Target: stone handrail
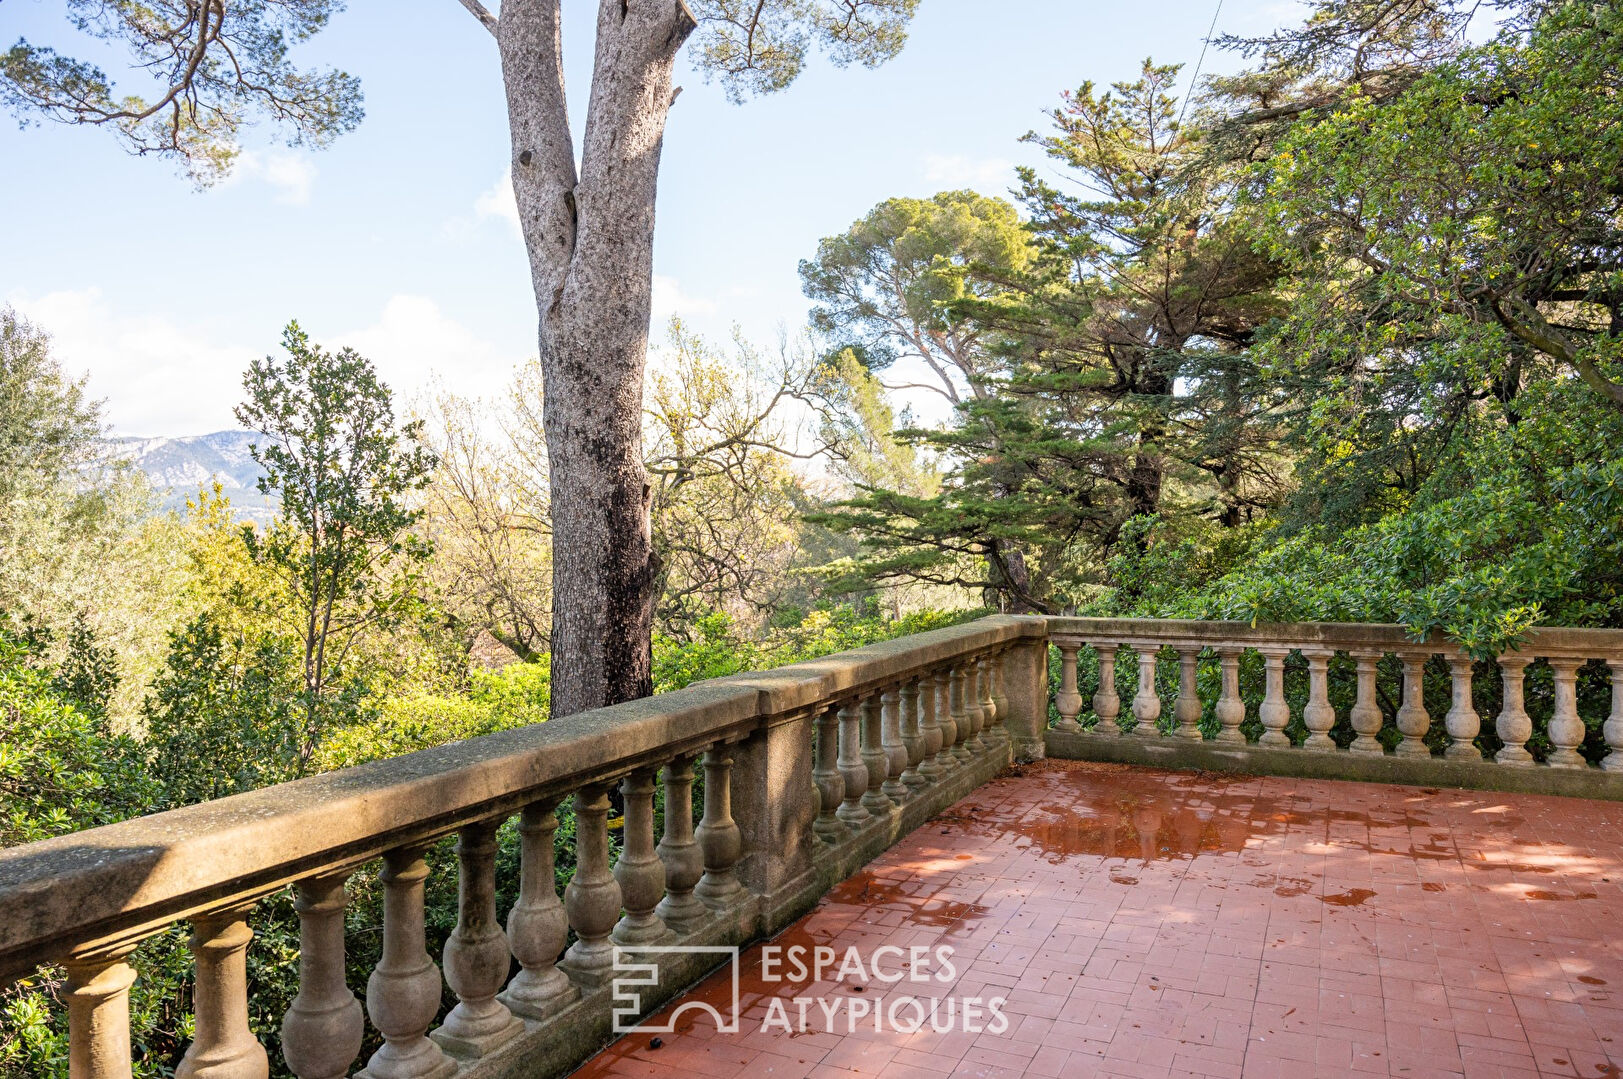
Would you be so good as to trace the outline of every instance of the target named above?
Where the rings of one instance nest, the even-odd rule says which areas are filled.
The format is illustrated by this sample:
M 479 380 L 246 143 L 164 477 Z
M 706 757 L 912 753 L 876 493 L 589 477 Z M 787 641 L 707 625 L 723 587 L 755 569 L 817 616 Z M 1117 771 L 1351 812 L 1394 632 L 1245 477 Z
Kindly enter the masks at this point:
M 1042 618 L 992 617 L 766 672 L 713 680 L 679 691 L 0 851 L 0 986 L 50 963 L 66 967 L 72 1079 L 127 1079 L 132 1069 L 127 1007 L 136 945 L 180 920 L 193 927 L 195 1037 L 176 1073 L 178 1079 L 254 1079 L 268 1075 L 268 1060 L 248 1021 L 249 912 L 265 896 L 292 885 L 301 922 L 300 986 L 280 1033 L 286 1064 L 299 1079 L 336 1079 L 351 1072 L 368 1019 L 384 1040 L 359 1077 L 401 1079 L 545 1074 L 567 1069 L 608 1039 L 615 952 L 667 944 L 732 946 L 785 926 L 837 881 L 1007 764 L 1021 748 L 1039 753 L 1046 716 L 1046 643 Z M 344 979 L 345 880 L 361 865 L 380 859 L 384 896 L 383 949 L 361 1003 Z M 460 917 L 440 960 L 458 1002 L 438 1024 L 443 975 L 425 947 L 424 886 L 430 845 L 456 834 Z M 520 895 L 504 927 L 496 918 L 496 829 L 515 814 L 522 817 Z M 715 956 L 673 955 L 652 959 L 657 976 L 640 1003 L 649 1009 L 715 964 Z M 562 901 L 553 884 L 555 810 L 568 797 L 576 814 L 576 869 Z M 610 866 L 609 790 L 617 783 L 624 805 L 623 849 Z M 696 762 L 704 769 L 703 815 L 696 828 L 688 812 Z M 663 838 L 654 841 L 654 795 L 662 775 L 668 809 Z
M 1623 631 L 1543 629 L 1497 660 L 1505 704 L 1489 722 L 1504 745 L 1490 761 L 1473 743 L 1485 721 L 1472 704 L 1473 659 L 1439 637 L 1418 642 L 1398 626 L 1021 617 L 992 617 L 770 671 L 712 680 L 679 691 L 0 852 L 0 986 L 49 964 L 65 967 L 72 1079 L 127 1079 L 132 1069 L 127 1007 L 136 945 L 180 921 L 191 924 L 196 1028 L 176 1079 L 263 1079 L 269 1060 L 249 1024 L 248 915 L 265 896 L 292 886 L 301 925 L 298 992 L 280 1030 L 284 1058 L 297 1079 L 337 1079 L 351 1073 L 369 1020 L 384 1042 L 357 1077 L 375 1079 L 494 1079 L 563 1073 L 610 1038 L 617 952 L 639 953 L 649 976 L 638 1007 L 646 1012 L 717 964 L 717 955 L 648 952 L 671 944 L 724 950 L 783 928 L 835 883 L 1014 760 L 1048 755 L 1623 796 Z M 359 867 L 382 860 L 383 954 L 366 987 L 364 1010 L 344 972 L 345 882 Z M 427 952 L 423 902 L 430 846 L 456 835 L 460 916 L 437 965 Z M 1594 768 L 1578 752 L 1586 734 L 1577 694 L 1579 668 L 1596 659 L 1609 665 L 1612 703 L 1603 738 L 1613 752 Z M 496 829 L 513 816 L 521 818 L 519 896 L 504 925 L 496 919 Z M 1547 662 L 1553 691 L 1547 759 L 1535 767 L 1523 687 L 1529 663 Z M 575 872 L 561 899 L 553 882 L 556 809 L 568 798 L 575 808 Z M 1239 675 L 1245 652 L 1262 658 L 1261 739 L 1248 743 Z M 1376 694 L 1378 662 L 1397 658 L 1404 688 L 1387 749 Z M 1424 705 L 1426 666 L 1436 656 L 1448 665 L 1453 705 L 1439 718 Z M 1088 648 L 1106 658 L 1090 701 L 1099 725 L 1085 732 L 1077 656 Z M 1155 669 L 1165 655 L 1177 655 L 1178 683 L 1166 735 Z M 1139 692 L 1128 702 L 1117 693 L 1114 658 L 1125 648 L 1137 656 Z M 1286 664 L 1293 652 L 1306 664 L 1306 702 L 1297 718 L 1286 692 Z M 625 811 L 621 850 L 611 866 L 608 793 L 617 784 Z M 1048 730 L 1049 643 L 1060 652 L 1059 722 Z M 696 826 L 690 811 L 696 764 L 704 770 L 703 813 Z M 654 837 L 655 795 L 662 780 L 668 809 L 663 837 Z M 1343 717 L 1331 703 L 1333 683 L 1353 702 Z M 458 1002 L 441 1018 L 440 998 L 447 983 Z M 1431 749 L 1437 724 L 1449 737 L 1440 758 Z
M 1163 706 L 1154 686 L 1157 660 L 1167 650 L 1179 656 L 1179 684 L 1168 737 L 1194 743 L 1207 741 L 1199 725 L 1206 711 L 1196 676 L 1202 656 L 1214 656 L 1221 674 L 1213 711 L 1219 726 L 1213 742 L 1226 748 L 1249 745 L 1241 727 L 1248 714 L 1238 686 L 1241 655 L 1249 649 L 1263 657 L 1265 693 L 1256 717 L 1264 728 L 1255 749 L 1388 756 L 1377 736 L 1385 719 L 1376 699 L 1377 664 L 1384 655 L 1395 655 L 1402 666 L 1402 702 L 1396 713 L 1397 740 L 1390 756 L 1414 762 L 1431 761 L 1434 753 L 1425 740 L 1438 722 L 1449 739 L 1442 758 L 1469 767 L 1543 765 L 1556 769 L 1594 769 L 1578 752 L 1587 732 L 1576 701 L 1577 673 L 1588 662 L 1598 660 L 1610 666 L 1611 710 L 1602 730 L 1610 751 L 1598 770 L 1623 772 L 1623 631 L 1556 628 L 1532 630 L 1517 648 L 1496 657 L 1503 688 L 1503 707 L 1490 721 L 1503 746 L 1489 759 L 1474 743 L 1485 722 L 1473 705 L 1474 658 L 1438 634 L 1419 641 L 1398 625 L 1316 623 L 1255 625 L 1249 623 L 1127 619 L 1049 618 L 1051 640 L 1061 653 L 1061 684 L 1054 701 L 1060 719 L 1053 733 L 1062 741 L 1084 733 L 1079 721 L 1085 702 L 1078 684 L 1077 655 L 1084 647 L 1113 658 L 1125 647 L 1138 658 L 1139 689 L 1124 711 L 1115 686 L 1115 663 L 1101 663 L 1099 683 L 1091 699 L 1098 740 L 1112 738 L 1116 726 L 1128 740 L 1156 739 Z M 1527 666 L 1542 658 L 1554 677 L 1553 712 L 1546 730 L 1552 748 L 1545 761 L 1537 762 L 1527 746 L 1535 731 L 1523 695 Z M 1340 653 L 1354 665 L 1355 699 L 1347 715 L 1352 740 L 1343 747 L 1329 737 L 1339 718 L 1329 699 L 1330 663 Z M 1299 745 L 1285 733 L 1293 717 L 1284 691 L 1284 663 L 1292 651 L 1301 654 L 1308 671 L 1308 699 L 1300 717 L 1307 733 Z M 1452 704 L 1444 716 L 1431 716 L 1424 702 L 1425 666 L 1435 656 L 1448 665 Z

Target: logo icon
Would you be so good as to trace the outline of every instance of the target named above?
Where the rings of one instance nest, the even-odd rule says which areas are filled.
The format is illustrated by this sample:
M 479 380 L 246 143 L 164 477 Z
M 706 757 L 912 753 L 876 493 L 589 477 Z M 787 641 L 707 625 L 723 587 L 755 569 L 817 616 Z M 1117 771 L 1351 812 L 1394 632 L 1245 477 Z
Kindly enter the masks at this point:
M 626 949 L 615 947 L 613 958 L 615 976 L 611 984 L 613 1005 L 612 1018 L 614 1034 L 639 1033 L 674 1033 L 677 1019 L 686 1011 L 709 1012 L 719 1033 L 738 1033 L 740 1004 L 739 948 L 735 946 L 677 946 L 643 946 Z M 708 955 L 728 958 L 731 981 L 730 1005 L 725 1015 L 708 1001 L 686 1000 L 672 1011 L 664 1024 L 640 1025 L 637 1020 L 643 1012 L 640 987 L 657 985 L 659 978 L 658 963 L 641 960 L 660 955 Z

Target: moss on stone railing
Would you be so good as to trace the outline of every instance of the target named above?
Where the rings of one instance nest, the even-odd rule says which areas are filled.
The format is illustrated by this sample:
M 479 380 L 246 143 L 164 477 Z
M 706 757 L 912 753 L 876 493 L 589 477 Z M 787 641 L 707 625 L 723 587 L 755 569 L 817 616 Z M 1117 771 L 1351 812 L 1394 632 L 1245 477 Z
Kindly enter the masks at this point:
M 178 921 L 193 927 L 195 1037 L 175 1071 L 179 1079 L 265 1076 L 270 1060 L 249 1023 L 249 914 L 265 896 L 292 886 L 301 923 L 298 990 L 279 1033 L 284 1063 L 300 1079 L 337 1079 L 355 1066 L 368 1020 L 383 1041 L 360 1075 L 381 1079 L 546 1075 L 567 1069 L 608 1039 L 611 1027 L 610 979 L 618 953 L 667 944 L 734 946 L 783 927 L 858 866 L 1008 764 L 1018 745 L 1039 752 L 1046 709 L 1044 621 L 994 617 L 765 672 L 719 679 L 674 692 L 0 852 L 0 985 L 49 964 L 66 967 L 71 1075 L 76 1079 L 123 1079 L 132 1073 L 127 1004 L 136 945 Z M 364 1010 L 344 975 L 344 882 L 359 866 L 382 859 L 383 953 L 366 987 Z M 423 897 L 429 845 L 456 834 L 460 916 L 440 959 L 457 1003 L 441 1018 L 442 972 L 426 952 Z M 521 883 L 504 928 L 496 912 L 495 835 L 501 821 L 521 815 Z M 715 964 L 715 954 L 658 955 L 640 1003 L 650 1009 Z M 555 809 L 567 798 L 575 808 L 575 872 L 561 900 L 553 882 Z M 624 839 L 611 867 L 608 792 L 617 784 L 624 806 Z M 705 773 L 703 814 L 696 826 L 687 812 L 696 763 Z M 665 835 L 654 842 L 654 797 L 661 778 L 666 791 Z
M 135 946 L 180 921 L 193 928 L 195 1038 L 176 1068 L 179 1079 L 256 1079 L 271 1063 L 249 1020 L 249 912 L 270 894 L 292 888 L 300 921 L 299 986 L 277 1039 L 288 1071 L 302 1079 L 339 1079 L 355 1067 L 369 1021 L 380 1044 L 360 1075 L 375 1079 L 546 1076 L 568 1070 L 612 1036 L 616 958 L 637 954 L 646 972 L 637 1007 L 649 1011 L 716 964 L 716 953 L 781 929 L 864 862 L 1016 760 L 1048 755 L 1242 771 L 1469 786 L 1623 798 L 1623 631 L 1535 630 L 1518 651 L 1482 661 L 1441 639 L 1413 640 L 1398 626 L 992 617 L 770 671 L 713 680 L 687 689 L 0 852 L 0 985 L 50 964 L 65 968 L 73 1079 L 124 1079 L 132 1072 L 128 1012 Z M 382 861 L 383 949 L 360 1003 L 345 974 L 345 882 L 359 867 Z M 430 845 L 457 836 L 458 919 L 437 965 L 428 955 L 423 903 Z M 518 896 L 504 922 L 497 920 L 496 829 L 520 817 Z M 567 798 L 574 809 L 574 871 L 561 899 L 553 879 L 557 809 Z M 618 786 L 625 822 L 617 859 L 609 842 L 609 792 Z M 698 768 L 705 777 L 701 820 L 688 811 Z M 663 784 L 665 834 L 655 843 L 655 805 Z M 1057 652 L 1057 690 L 1049 707 L 1050 641 Z M 456 1003 L 441 1016 L 446 984 Z

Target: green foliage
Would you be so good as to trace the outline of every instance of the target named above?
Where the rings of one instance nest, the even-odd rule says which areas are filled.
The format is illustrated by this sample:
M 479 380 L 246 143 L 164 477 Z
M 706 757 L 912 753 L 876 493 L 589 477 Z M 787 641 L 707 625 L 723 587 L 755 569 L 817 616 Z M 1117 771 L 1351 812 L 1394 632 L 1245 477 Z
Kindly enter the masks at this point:
M 65 653 L 53 682 L 53 688 L 69 703 L 95 721 L 105 723 L 113 693 L 119 682 L 117 659 L 112 649 L 99 643 L 94 632 L 82 623 L 74 626 L 70 632 Z
M 122 820 L 151 810 L 159 801 L 159 785 L 145 766 L 144 748 L 131 736 L 110 731 L 101 718 L 82 711 L 61 689 L 81 680 L 50 668 L 39 653 L 40 637 L 19 633 L 10 619 L 0 619 L 0 807 L 0 847 L 32 842 Z M 59 971 L 48 970 L 0 991 L 0 1076 L 28 1077 L 67 1074 L 67 1041 Z M 148 997 L 138 995 L 132 1013 L 132 1028 L 140 1039 L 157 1022 Z M 144 1078 L 161 1074 L 159 1060 L 144 1062 L 137 1074 Z M 163 981 L 162 963 L 153 962 L 146 977 Z M 143 949 L 143 956 L 159 954 L 164 945 L 155 942 Z
M 1229 528 L 1249 522 L 1277 500 L 1278 467 L 1266 390 L 1247 354 L 1258 329 L 1278 312 L 1279 265 L 1252 246 L 1236 217 L 1232 195 L 1237 167 L 1195 168 L 1197 140 L 1181 123 L 1172 90 L 1179 68 L 1146 62 L 1138 79 L 1103 89 L 1086 82 L 1051 112 L 1051 133 L 1026 136 L 1062 167 L 1072 184 L 1057 186 L 1030 169 L 1020 171 L 1020 195 L 1027 214 L 1023 239 L 1008 238 L 1012 217 L 976 231 L 942 228 L 931 234 L 925 273 L 881 245 L 891 261 L 860 261 L 858 239 L 911 203 L 893 199 L 845 236 L 823 241 L 817 262 L 801 267 L 808 294 L 825 304 L 818 317 L 831 333 L 861 332 L 870 352 L 906 333 L 875 336 L 880 315 L 923 339 L 973 342 L 973 362 L 962 364 L 973 392 L 959 400 L 950 425 L 899 434 L 953 465 L 937 491 L 913 492 L 873 483 L 817 520 L 860 536 L 866 555 L 835 568 L 840 585 L 912 579 L 980 589 L 995 603 L 1017 610 L 1057 611 L 1087 595 L 1131 518 L 1151 515 L 1214 518 Z M 843 283 L 849 277 L 905 286 L 903 303 L 871 297 Z
M 169 0 L 67 0 L 68 21 L 79 33 L 126 49 L 130 67 L 152 76 L 151 97 L 118 88 L 97 65 L 22 39 L 0 55 L 0 102 L 25 121 L 36 117 L 115 130 L 130 152 L 167 157 L 181 162 L 200 185 L 225 176 L 239 153 L 239 136 L 258 114 L 281 124 L 291 144 L 323 146 L 361 121 L 362 99 L 358 81 L 340 70 L 302 70 L 288 61 L 288 48 L 312 37 L 342 5 L 338 0 L 249 0 L 213 6 Z
M 152 496 L 143 477 L 106 453 L 99 405 L 87 398 L 83 382 L 68 377 L 52 354 L 48 336 L 8 308 L 0 307 L 0 553 L 0 609 L 27 623 L 41 640 L 45 659 L 63 667 L 77 700 L 120 723 L 128 719 L 161 649 L 179 569 L 171 522 L 152 518 Z
M 1484 658 L 1541 624 L 1623 626 L 1623 351 L 1623 246 L 1617 177 L 1623 174 L 1623 11 L 1603 4 L 1518 4 L 1490 38 L 1472 41 L 1465 4 L 1319 0 L 1309 23 L 1256 44 L 1262 67 L 1220 80 L 1185 124 L 1173 67 L 1146 63 L 1136 80 L 1066 94 L 1037 143 L 1077 186 L 1020 175 L 1022 210 L 967 192 L 884 201 L 800 268 L 826 342 L 810 375 L 768 386 L 754 361 L 732 365 L 676 326 L 672 362 L 654 377 L 647 418 L 654 526 L 664 567 L 653 680 L 659 691 L 819 656 L 977 616 L 830 600 L 905 580 L 999 606 L 1163 617 L 1399 622 L 1417 635 L 1440 630 Z M 99 417 L 32 327 L 0 311 L 0 606 L 18 619 L 0 629 L 0 842 L 23 841 L 547 719 L 550 542 L 544 457 L 486 461 L 467 410 L 450 417 L 430 521 L 417 508 L 435 462 L 364 358 L 321 350 L 290 325 L 286 357 L 254 364 L 240 418 L 268 439 L 256 452 L 284 514 L 270 530 L 242 532 L 217 489 L 179 519 L 151 521 L 142 487 L 98 458 Z M 736 92 L 777 89 L 796 74 L 813 39 L 860 63 L 893 54 L 913 3 L 856 4 L 836 26 L 833 4 L 737 4 L 699 3 L 701 60 Z M 190 1032 L 189 961 L 178 930 L 142 945 L 132 1012 L 144 1079 L 172 1067 Z M 0 1076 L 62 1075 L 66 1067 L 59 972 L 48 970 L 0 997 Z M 260 904 L 250 965 L 254 1029 L 269 1041 L 292 992 L 298 921 L 285 893 Z M 785 398 L 810 398 L 843 500 L 822 505 L 779 446 L 771 408 Z M 370 867 L 352 877 L 347 939 L 353 984 L 376 962 L 381 891 Z M 947 425 L 921 430 L 880 384 L 908 362 L 956 407 Z M 426 917 L 431 952 L 456 923 L 454 856 L 447 842 L 431 852 Z M 829 541 L 819 592 L 795 569 L 825 534 L 786 523 L 796 514 L 861 537 L 861 552 Z M 514 642 L 531 662 L 471 671 L 466 644 L 480 630 Z M 1550 670 L 1534 663 L 1525 693 L 1538 751 L 1554 697 Z M 1578 676 L 1582 714 L 1603 715 L 1607 673 L 1592 664 Z M 1375 685 L 1390 745 L 1400 671 L 1387 658 Z M 500 832 L 499 901 L 510 901 L 518 841 L 511 823 Z M 1247 655 L 1238 673 L 1254 736 L 1263 664 Z M 1448 673 L 1433 663 L 1422 688 L 1432 716 L 1448 709 Z M 1498 681 L 1482 660 L 1474 690 L 1479 714 L 1497 711 Z M 572 870 L 573 814 L 559 808 L 559 884 Z M 1285 697 L 1299 712 L 1309 675 L 1295 656 L 1284 669 Z M 1111 659 L 1121 697 L 1131 699 L 1141 673 L 1126 653 Z M 430 579 L 430 537 L 454 536 L 457 553 Z M 1203 659 L 1197 672 L 1213 729 L 1217 666 Z M 1349 661 L 1334 659 L 1331 702 L 1345 714 Z M 1163 699 L 1176 691 L 1177 662 L 1165 655 L 1153 673 Z M 153 675 L 144 640 L 162 636 L 168 660 Z M 42 52 L 16 59 L 71 76 Z M 1098 657 L 1086 652 L 1081 681 L 1096 685 Z
M 9 620 L 0 620 L 0 806 L 0 847 L 32 841 L 115 821 L 142 811 L 152 804 L 155 786 L 144 771 L 139 746 L 131 737 L 110 732 L 98 719 L 81 711 L 61 692 L 56 674 L 41 666 L 36 644 L 18 633 Z
M 512 664 L 497 671 L 473 671 L 465 693 L 420 689 L 391 694 L 376 702 L 373 716 L 333 733 L 319 750 L 315 763 L 319 771 L 390 757 L 457 740 L 546 721 L 550 706 L 550 657 L 543 654 L 532 661 Z
M 1515 20 L 1493 40 L 1438 63 L 1389 100 L 1356 95 L 1294 126 L 1256 168 L 1262 240 L 1305 279 L 1324 278 L 1334 289 L 1308 289 L 1291 315 L 1278 354 L 1295 354 L 1353 385 L 1369 364 L 1436 364 L 1428 352 L 1457 355 L 1460 374 L 1512 402 L 1520 380 L 1552 366 L 1566 368 L 1619 411 L 1623 406 L 1618 333 L 1623 297 L 1623 220 L 1619 216 L 1616 178 L 1623 167 L 1623 13 L 1616 5 L 1550 4 L 1531 25 Z
M 391 393 L 368 360 L 347 347 L 334 355 L 314 345 L 296 323 L 290 323 L 282 337 L 287 359 L 254 361 L 243 380 L 248 399 L 236 409 L 237 420 L 269 441 L 249 446 L 254 459 L 266 470 L 258 489 L 279 499 L 281 514 L 265 535 L 246 528 L 243 535 L 252 559 L 279 572 L 289 595 L 300 647 L 302 729 L 295 744 L 301 767 L 313 756 L 327 731 L 354 719 L 353 706 L 360 694 L 345 665 L 364 631 L 400 626 L 420 605 L 420 566 L 431 555 L 429 545 L 409 530 L 422 515 L 406 499 L 426 486 L 438 461 L 421 443 L 422 421 L 396 426 Z
M 933 366 L 938 377 L 947 378 L 948 365 L 957 369 L 950 379 L 981 377 L 986 359 L 979 345 L 980 329 L 955 313 L 952 305 L 969 297 L 992 295 L 997 289 L 990 275 L 1006 275 L 1024 270 L 1032 258 L 1031 242 L 1012 204 L 966 191 L 941 192 L 929 199 L 895 198 L 882 202 L 843 233 L 820 241 L 816 258 L 801 262 L 799 269 L 805 294 L 820 305 L 812 313 L 812 327 L 843 347 L 854 348 L 870 371 L 882 370 L 901 358 L 917 358 Z M 945 391 L 956 400 L 956 387 L 949 382 Z
M 171 633 L 168 661 L 154 680 L 143 708 L 146 730 L 144 745 L 153 774 L 162 777 L 165 804 L 173 806 L 208 800 L 294 778 L 299 772 L 300 692 L 295 649 L 291 641 L 266 633 L 254 638 L 225 631 L 204 613 Z
M 800 74 L 809 48 L 815 42 L 839 67 L 855 63 L 874 68 L 896 55 L 905 43 L 907 26 L 920 0 L 694 0 L 688 6 L 699 25 L 692 41 L 698 66 L 708 78 L 719 77 L 730 99 L 736 103 L 753 94 L 766 94 L 784 89 Z
M 699 637 L 690 641 L 655 635 L 653 675 L 657 692 L 667 692 L 707 679 L 799 662 L 885 640 L 958 624 L 986 614 L 985 610 L 924 611 L 897 618 L 886 617 L 872 599 L 859 605 L 825 604 L 807 612 L 787 607 L 778 614 L 771 629 L 760 635 L 742 634 L 725 614 L 715 613 L 698 621 Z
M 1141 565 L 1116 567 L 1123 581 L 1140 583 L 1136 594 L 1117 597 L 1130 611 L 1150 616 L 1242 619 L 1249 621 L 1360 621 L 1401 623 L 1419 635 L 1438 629 L 1484 657 L 1512 645 L 1532 625 L 1623 625 L 1623 462 L 1611 450 L 1623 436 L 1623 421 L 1595 401 L 1584 387 L 1568 382 L 1530 391 L 1529 420 L 1449 447 L 1456 463 L 1434 475 L 1406 508 L 1340 533 L 1319 526 L 1282 536 L 1259 536 L 1241 564 L 1218 574 L 1233 559 L 1215 558 L 1198 543 L 1159 536 Z M 1190 575 L 1186 567 L 1202 560 L 1213 568 Z
M 97 441 L 102 434 L 99 407 L 86 398 L 84 380 L 70 380 L 50 354 L 48 337 L 8 306 L 0 308 L 0 493 L 8 499 L 16 496 L 20 487 L 38 483 L 51 484 L 90 464 L 97 455 Z

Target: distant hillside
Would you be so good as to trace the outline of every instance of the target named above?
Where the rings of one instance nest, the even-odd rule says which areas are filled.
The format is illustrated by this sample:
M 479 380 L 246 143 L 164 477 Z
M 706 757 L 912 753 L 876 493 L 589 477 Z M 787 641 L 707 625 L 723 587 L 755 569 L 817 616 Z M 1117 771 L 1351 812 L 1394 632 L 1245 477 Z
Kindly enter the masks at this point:
M 248 453 L 249 444 L 260 436 L 244 431 L 222 431 L 195 437 L 113 438 L 114 447 L 144 472 L 162 497 L 164 509 L 183 509 L 188 498 L 194 497 L 200 488 L 219 482 L 237 516 L 248 521 L 269 522 L 275 514 L 274 503 L 258 492 L 256 482 L 264 474 Z

